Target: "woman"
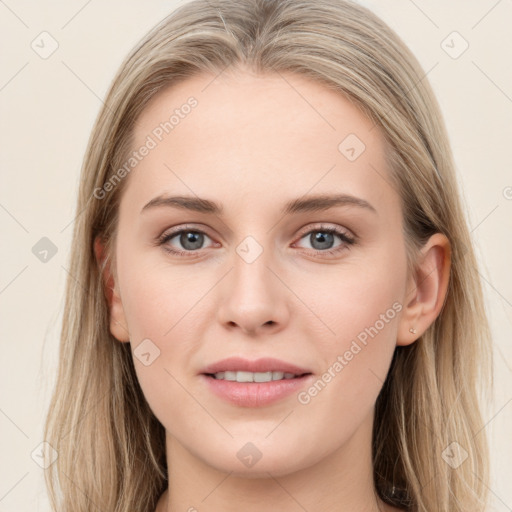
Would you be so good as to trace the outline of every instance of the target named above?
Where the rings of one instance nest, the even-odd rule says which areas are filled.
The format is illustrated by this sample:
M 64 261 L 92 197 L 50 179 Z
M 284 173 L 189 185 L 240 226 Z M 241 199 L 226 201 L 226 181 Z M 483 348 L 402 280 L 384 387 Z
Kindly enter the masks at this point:
M 306 2 L 269 0 L 215 1 L 194 0 L 175 11 L 149 33 L 121 66 L 93 130 L 84 163 L 75 230 L 57 384 L 48 417 L 45 438 L 60 454 L 46 475 L 54 510 L 155 511 L 300 510 L 317 511 L 485 511 L 488 458 L 477 392 L 489 365 L 489 335 L 474 254 L 460 203 L 449 144 L 436 100 L 416 59 L 394 33 L 367 9 L 344 0 Z

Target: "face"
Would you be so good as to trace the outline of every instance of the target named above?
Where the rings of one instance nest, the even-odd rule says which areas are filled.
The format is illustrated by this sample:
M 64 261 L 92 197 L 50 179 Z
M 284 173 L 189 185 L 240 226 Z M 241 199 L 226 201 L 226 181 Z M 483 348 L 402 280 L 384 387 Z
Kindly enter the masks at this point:
M 406 256 L 399 196 L 390 185 L 382 133 L 350 101 L 320 84 L 292 74 L 256 76 L 246 71 L 217 76 L 199 75 L 156 95 L 136 123 L 134 149 L 141 157 L 127 177 L 121 201 L 116 245 L 116 290 L 111 312 L 111 331 L 121 341 L 131 341 L 136 372 L 147 401 L 166 430 L 169 442 L 216 469 L 247 475 L 284 474 L 312 466 L 347 446 L 361 432 L 371 431 L 374 405 L 387 373 L 395 347 L 407 288 Z M 174 111 L 172 125 L 164 125 Z

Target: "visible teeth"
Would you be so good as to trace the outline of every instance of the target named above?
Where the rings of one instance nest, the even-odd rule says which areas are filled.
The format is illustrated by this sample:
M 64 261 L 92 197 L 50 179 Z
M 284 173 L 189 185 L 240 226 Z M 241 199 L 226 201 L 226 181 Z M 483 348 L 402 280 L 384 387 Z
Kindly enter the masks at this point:
M 252 372 L 240 371 L 239 370 L 236 374 L 236 381 L 239 382 L 253 382 L 254 380 L 254 376 Z
M 214 378 L 220 380 L 236 381 L 241 383 L 248 382 L 266 382 L 287 379 L 291 379 L 296 377 L 296 375 L 292 373 L 286 373 L 277 371 L 259 372 L 237 371 L 227 371 L 223 372 L 214 373 Z
M 268 382 L 272 380 L 273 376 L 272 372 L 268 371 L 270 372 L 260 373 L 258 372 L 254 373 L 253 380 L 255 382 Z

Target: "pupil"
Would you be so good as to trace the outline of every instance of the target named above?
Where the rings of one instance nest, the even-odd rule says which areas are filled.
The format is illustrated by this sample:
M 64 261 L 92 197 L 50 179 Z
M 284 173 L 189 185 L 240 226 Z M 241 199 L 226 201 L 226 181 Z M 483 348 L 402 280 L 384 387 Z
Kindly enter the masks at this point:
M 312 247 L 318 250 L 321 249 L 327 249 L 331 247 L 333 240 L 333 234 L 324 232 L 318 232 L 312 236 Z M 320 246 L 314 246 L 319 242 Z
M 200 248 L 202 244 L 203 238 L 202 240 L 203 235 L 199 233 L 193 232 L 187 232 L 181 234 L 180 239 L 180 244 L 187 249 L 191 250 Z

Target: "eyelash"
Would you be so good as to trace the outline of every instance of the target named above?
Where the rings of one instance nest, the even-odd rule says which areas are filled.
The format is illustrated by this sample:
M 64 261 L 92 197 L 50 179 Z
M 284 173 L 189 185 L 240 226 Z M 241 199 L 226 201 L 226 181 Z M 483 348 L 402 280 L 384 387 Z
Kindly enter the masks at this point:
M 336 254 L 349 248 L 356 243 L 356 239 L 348 236 L 345 231 L 338 228 L 329 227 L 320 225 L 303 233 L 299 238 L 299 241 L 306 236 L 316 232 L 332 234 L 338 235 L 343 243 L 337 247 L 325 250 L 320 250 L 312 249 L 311 251 L 316 255 L 320 255 L 320 256 Z M 199 256 L 190 256 L 193 254 L 199 252 L 199 250 L 189 251 L 178 250 L 171 248 L 165 244 L 177 235 L 184 233 L 191 232 L 205 235 L 210 238 L 204 231 L 190 227 L 186 228 L 183 228 L 170 232 L 163 233 L 157 240 L 157 246 L 164 246 L 163 249 L 172 254 L 175 255 L 194 258 Z

